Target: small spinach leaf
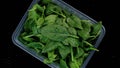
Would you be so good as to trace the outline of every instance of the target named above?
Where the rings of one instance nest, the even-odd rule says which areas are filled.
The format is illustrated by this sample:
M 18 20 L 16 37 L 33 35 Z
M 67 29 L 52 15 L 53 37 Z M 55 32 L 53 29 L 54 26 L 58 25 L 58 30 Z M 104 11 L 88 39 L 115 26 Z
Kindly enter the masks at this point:
M 63 45 L 59 42 L 51 42 L 53 41 L 49 42 L 43 47 L 42 52 L 43 53 L 47 53 L 47 52 L 55 50 L 58 46 L 62 46 Z
M 61 59 L 60 62 L 60 68 L 69 68 L 67 65 L 66 61 L 65 61 Z
M 55 52 L 53 51 L 49 51 L 51 52 L 47 52 L 48 56 L 49 57 L 45 59 L 44 62 L 45 64 L 49 64 L 54 62 L 56 59 L 55 59 L 57 55 L 53 53 Z
M 59 48 L 59 52 L 63 60 L 64 59 L 65 59 L 70 52 L 70 47 L 66 46 L 62 46 L 60 47 Z

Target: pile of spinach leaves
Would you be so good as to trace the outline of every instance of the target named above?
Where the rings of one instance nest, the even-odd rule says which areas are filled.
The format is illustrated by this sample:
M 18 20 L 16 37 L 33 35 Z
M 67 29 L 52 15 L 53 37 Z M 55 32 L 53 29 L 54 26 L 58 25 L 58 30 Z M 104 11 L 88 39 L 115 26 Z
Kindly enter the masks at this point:
M 19 37 L 19 40 L 26 46 L 34 50 L 38 53 L 46 57 L 44 60 L 44 61 L 45 64 L 49 64 L 55 62 L 59 63 L 60 64 L 60 68 L 80 68 L 82 65 L 87 56 L 89 55 L 90 51 L 94 50 L 99 51 L 92 45 L 94 44 L 96 39 L 99 35 L 101 31 L 102 25 L 102 23 L 100 22 L 93 24 L 92 24 L 90 20 L 86 20 L 80 19 L 80 18 L 57 5 L 51 2 L 51 0 L 41 0 L 40 2 L 34 5 L 33 6 L 28 12 L 28 15 L 24 25 L 23 31 L 21 33 Z

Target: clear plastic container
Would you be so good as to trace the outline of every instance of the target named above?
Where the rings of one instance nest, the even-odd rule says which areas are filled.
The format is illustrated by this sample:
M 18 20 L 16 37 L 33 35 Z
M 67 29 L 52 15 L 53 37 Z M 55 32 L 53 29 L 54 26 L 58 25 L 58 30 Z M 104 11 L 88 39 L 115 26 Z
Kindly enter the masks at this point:
M 33 5 L 40 1 L 41 0 L 33 0 L 29 7 L 22 18 L 17 27 L 13 33 L 12 38 L 13 43 L 20 48 L 34 57 L 42 62 L 43 62 L 44 58 L 44 56 L 41 56 L 39 55 L 34 51 L 30 49 L 24 45 L 18 40 L 18 36 L 19 36 L 23 28 L 23 24 L 24 24 L 27 17 L 28 11 L 28 10 L 32 8 Z M 64 9 L 66 9 L 70 12 L 76 15 L 82 19 L 86 19 L 92 21 L 92 23 L 97 23 L 97 21 L 96 21 L 85 14 L 78 10 L 68 4 L 61 0 L 52 0 L 53 2 L 60 6 Z M 105 34 L 105 29 L 103 25 L 102 28 L 100 35 L 96 41 L 94 46 L 95 46 L 97 49 L 99 45 L 103 38 Z M 91 51 L 89 55 L 84 62 L 82 66 L 82 68 L 86 68 L 86 66 L 90 60 L 93 55 L 95 51 Z M 59 68 L 59 65 L 57 63 L 54 63 L 50 64 L 46 64 L 52 68 Z

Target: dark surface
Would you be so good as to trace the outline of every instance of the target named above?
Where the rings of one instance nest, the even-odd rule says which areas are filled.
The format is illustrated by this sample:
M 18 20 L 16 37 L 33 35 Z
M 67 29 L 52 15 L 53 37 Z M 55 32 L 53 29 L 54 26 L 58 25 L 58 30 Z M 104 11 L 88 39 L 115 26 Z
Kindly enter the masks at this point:
M 98 21 L 103 21 L 103 25 L 105 26 L 106 30 L 106 34 L 103 40 L 98 48 L 101 51 L 95 53 L 90 61 L 87 66 L 87 68 L 106 68 L 111 67 L 116 68 L 120 68 L 120 58 L 119 54 L 120 50 L 119 45 L 119 40 L 116 39 L 119 39 L 119 33 L 120 29 L 118 23 L 119 25 L 119 18 L 117 18 L 118 14 L 117 15 L 118 9 L 116 3 L 113 1 L 105 2 L 101 0 L 63 0 L 74 7 L 79 10 L 86 14 L 92 18 Z M 43 68 L 49 68 L 44 64 L 36 59 L 19 48 L 12 43 L 11 36 L 13 32 L 17 26 L 22 17 L 29 6 L 32 0 L 17 0 L 13 2 L 8 2 L 8 1 L 4 2 L 0 2 L 2 3 L 6 3 L 7 2 L 8 6 L 1 5 L 5 7 L 1 8 L 3 10 L 5 10 L 5 15 L 1 16 L 3 21 L 0 23 L 4 23 L 0 25 L 2 33 L 1 31 L 0 36 L 1 34 L 0 42 L 3 44 L 0 44 L 0 68 L 6 68 L 4 67 L 11 68 L 21 68 L 25 67 L 38 68 L 36 67 Z

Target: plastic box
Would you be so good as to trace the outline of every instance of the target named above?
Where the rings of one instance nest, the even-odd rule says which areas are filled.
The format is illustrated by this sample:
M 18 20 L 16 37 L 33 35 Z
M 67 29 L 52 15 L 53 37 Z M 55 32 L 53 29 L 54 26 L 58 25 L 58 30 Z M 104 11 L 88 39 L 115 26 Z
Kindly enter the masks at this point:
M 43 62 L 44 58 L 44 57 L 39 55 L 34 51 L 28 48 L 24 45 L 18 40 L 18 37 L 22 30 L 25 19 L 26 21 L 27 14 L 29 9 L 33 7 L 32 6 L 36 3 L 40 1 L 41 0 L 33 0 L 29 7 L 22 18 L 17 27 L 13 33 L 12 36 L 12 40 L 14 44 L 20 48 L 34 57 L 42 62 Z M 78 16 L 82 19 L 84 19 L 91 20 L 93 24 L 94 23 L 97 23 L 97 21 L 96 21 L 83 13 L 79 11 L 73 7 L 61 0 L 52 0 L 53 2 L 60 6 L 64 9 L 67 9 L 68 11 L 73 13 Z M 102 27 L 101 34 L 100 35 L 96 41 L 95 45 L 93 45 L 97 48 L 102 40 L 105 34 L 105 29 L 103 25 Z M 82 66 L 82 68 L 86 68 L 86 66 L 90 60 L 93 55 L 95 51 L 91 51 L 89 55 L 84 62 Z M 58 64 L 54 63 L 50 64 L 46 64 L 52 68 L 59 68 Z

